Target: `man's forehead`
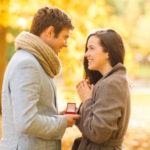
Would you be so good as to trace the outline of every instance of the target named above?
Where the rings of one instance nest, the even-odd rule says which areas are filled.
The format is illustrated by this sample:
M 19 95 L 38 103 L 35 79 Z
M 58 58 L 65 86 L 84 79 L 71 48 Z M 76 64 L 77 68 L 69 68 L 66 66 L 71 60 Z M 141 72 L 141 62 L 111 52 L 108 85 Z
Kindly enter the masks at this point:
M 65 28 L 63 29 L 62 29 L 60 33 L 65 34 L 71 34 L 69 33 L 73 30 L 69 28 Z

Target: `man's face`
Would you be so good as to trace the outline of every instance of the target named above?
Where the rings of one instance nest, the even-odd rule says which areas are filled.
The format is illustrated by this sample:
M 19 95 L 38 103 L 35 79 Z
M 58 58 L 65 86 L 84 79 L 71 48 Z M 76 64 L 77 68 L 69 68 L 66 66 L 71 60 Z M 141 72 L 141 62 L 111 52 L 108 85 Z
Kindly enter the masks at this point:
M 68 46 L 67 43 L 67 39 L 68 39 L 70 35 L 71 29 L 67 28 L 64 28 L 64 29 L 60 31 L 60 33 L 56 36 L 55 37 L 55 32 L 49 41 L 49 43 L 47 43 L 55 52 L 57 54 L 58 56 L 58 54 L 63 47 L 67 47 Z

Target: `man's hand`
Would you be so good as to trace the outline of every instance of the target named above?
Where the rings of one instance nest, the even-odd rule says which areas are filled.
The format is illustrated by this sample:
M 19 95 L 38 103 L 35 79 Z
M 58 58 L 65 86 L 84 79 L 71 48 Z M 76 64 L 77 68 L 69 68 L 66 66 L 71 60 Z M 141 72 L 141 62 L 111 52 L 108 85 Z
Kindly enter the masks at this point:
M 64 115 L 66 113 L 66 109 L 64 110 L 59 112 L 58 114 L 60 115 Z
M 67 119 L 67 127 L 72 127 L 76 122 L 76 120 L 80 118 L 80 115 L 75 114 L 71 115 L 73 114 L 67 114 L 69 115 L 65 115 Z

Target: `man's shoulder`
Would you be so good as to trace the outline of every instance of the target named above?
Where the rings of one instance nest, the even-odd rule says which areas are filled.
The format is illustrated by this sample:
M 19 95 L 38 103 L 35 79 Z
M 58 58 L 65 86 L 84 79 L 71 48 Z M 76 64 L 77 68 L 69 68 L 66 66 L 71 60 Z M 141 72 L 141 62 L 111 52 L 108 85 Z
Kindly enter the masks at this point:
M 22 61 L 28 60 L 31 61 L 37 61 L 35 57 L 36 56 L 34 56 L 29 52 L 25 50 L 22 49 L 18 51 L 13 55 L 15 56 L 13 56 L 15 60 Z
M 22 49 L 20 50 L 15 53 L 10 61 L 11 63 L 18 66 L 18 65 L 27 64 L 38 66 L 39 66 L 39 62 L 38 61 L 35 57 L 35 56 L 32 55 L 32 54 L 25 50 Z
M 42 69 L 42 68 L 37 59 L 30 53 L 26 51 L 21 49 L 22 50 L 17 51 L 13 56 L 9 62 L 7 67 L 6 70 L 6 71 L 10 73 L 14 73 L 18 70 L 32 68 L 36 68 L 34 69 L 39 70 L 40 73 Z

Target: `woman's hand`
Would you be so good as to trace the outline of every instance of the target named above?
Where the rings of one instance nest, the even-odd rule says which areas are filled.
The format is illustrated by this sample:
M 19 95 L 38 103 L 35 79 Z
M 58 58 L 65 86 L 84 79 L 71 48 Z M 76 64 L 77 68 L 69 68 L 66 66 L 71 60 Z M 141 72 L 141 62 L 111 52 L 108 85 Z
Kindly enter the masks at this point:
M 77 91 L 79 96 L 82 101 L 83 102 L 88 99 L 92 97 L 92 91 L 94 86 L 93 85 L 89 85 L 88 80 L 83 80 L 79 82 L 76 86 Z

